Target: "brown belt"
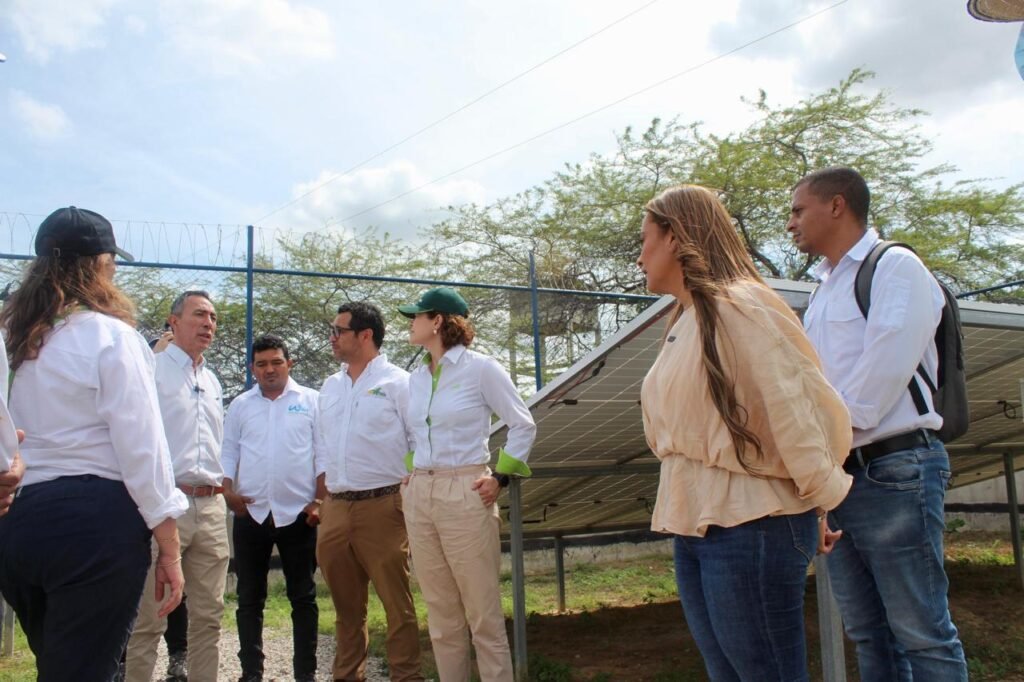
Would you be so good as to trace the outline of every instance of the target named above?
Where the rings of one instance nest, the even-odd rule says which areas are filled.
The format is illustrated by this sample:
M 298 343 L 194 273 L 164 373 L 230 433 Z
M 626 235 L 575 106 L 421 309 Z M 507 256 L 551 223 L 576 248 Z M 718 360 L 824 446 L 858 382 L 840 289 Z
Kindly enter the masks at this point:
M 334 493 L 330 493 L 331 498 L 336 500 L 351 501 L 356 501 L 381 497 L 391 495 L 399 492 L 400 488 L 400 483 L 369 490 L 355 491 L 347 491 Z
M 186 484 L 178 484 L 177 487 L 186 495 L 192 497 L 208 497 L 222 494 L 225 489 L 221 486 L 204 485 L 198 486 L 193 486 Z

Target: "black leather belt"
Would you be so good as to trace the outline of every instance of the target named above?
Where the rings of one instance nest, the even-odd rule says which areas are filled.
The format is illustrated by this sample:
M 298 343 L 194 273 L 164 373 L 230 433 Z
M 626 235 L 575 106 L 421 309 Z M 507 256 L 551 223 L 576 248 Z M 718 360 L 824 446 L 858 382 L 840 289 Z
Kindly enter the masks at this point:
M 334 493 L 330 493 L 331 498 L 336 500 L 353 501 L 357 501 L 381 497 L 398 493 L 400 489 L 400 484 L 394 484 L 375 489 L 358 491 L 347 491 Z
M 919 447 L 930 447 L 930 439 L 936 438 L 935 432 L 928 429 L 919 429 L 914 431 L 889 437 L 860 447 L 851 449 L 848 457 L 844 463 L 843 467 L 846 472 L 851 473 L 867 466 L 871 461 L 898 451 L 907 450 Z

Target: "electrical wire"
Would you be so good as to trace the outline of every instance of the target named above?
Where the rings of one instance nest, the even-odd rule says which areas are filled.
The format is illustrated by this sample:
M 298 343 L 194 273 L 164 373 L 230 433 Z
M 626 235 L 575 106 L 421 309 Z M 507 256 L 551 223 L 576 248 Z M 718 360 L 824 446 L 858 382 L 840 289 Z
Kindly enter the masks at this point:
M 486 98 L 610 29 L 655 4 L 658 0 L 652 0 L 646 4 L 620 17 L 611 23 L 572 44 L 485 92 L 469 102 L 419 129 L 380 151 L 320 183 L 301 195 L 279 206 L 260 218 L 255 222 L 260 222 L 297 203 L 337 180 L 348 175 L 370 162 L 397 148 L 475 105 Z
M 721 60 L 778 34 L 802 24 L 844 4 L 850 0 L 840 0 L 835 3 L 795 21 L 780 27 L 731 49 L 633 92 L 591 111 L 472 162 L 360 211 L 341 218 L 338 222 L 342 223 L 375 210 L 463 172 L 469 169 L 503 155 L 570 126 L 665 84 Z

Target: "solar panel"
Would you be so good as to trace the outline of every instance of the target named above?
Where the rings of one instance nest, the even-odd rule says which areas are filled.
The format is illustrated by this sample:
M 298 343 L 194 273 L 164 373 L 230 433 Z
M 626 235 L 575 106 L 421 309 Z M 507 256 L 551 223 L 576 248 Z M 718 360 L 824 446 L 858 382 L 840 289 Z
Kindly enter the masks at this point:
M 526 401 L 539 428 L 529 461 L 535 476 L 522 484 L 522 504 L 525 536 L 547 536 L 649 527 L 658 484 L 658 461 L 648 449 L 643 431 L 639 402 L 641 383 L 657 355 L 668 314 L 675 306 L 672 297 L 664 297 Z M 1016 452 L 1015 467 L 1024 467 L 1024 410 L 1021 406 L 1020 380 L 1024 377 L 1024 306 L 961 301 L 961 308 L 972 419 L 968 433 L 949 445 L 955 487 L 1003 475 L 1003 452 Z M 813 286 L 807 283 L 769 280 L 773 288 L 801 315 Z M 499 422 L 492 430 L 490 445 L 494 452 L 504 441 L 504 426 Z M 507 510 L 503 510 L 503 532 L 508 530 Z

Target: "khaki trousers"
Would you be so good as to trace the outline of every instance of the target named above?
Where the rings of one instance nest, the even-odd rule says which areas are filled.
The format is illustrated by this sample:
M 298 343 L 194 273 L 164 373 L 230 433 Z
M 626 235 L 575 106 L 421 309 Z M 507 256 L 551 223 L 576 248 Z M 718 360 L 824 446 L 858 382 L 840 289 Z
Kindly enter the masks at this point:
M 485 465 L 444 470 L 416 470 L 403 492 L 404 509 L 415 572 L 428 608 L 428 624 L 436 662 L 441 682 L 468 682 L 471 672 L 470 633 L 482 682 L 513 682 L 513 671 L 499 589 L 500 551 L 498 510 L 496 505 L 484 506 L 477 492 L 471 489 L 474 480 L 491 472 Z
M 226 524 L 226 505 L 221 495 L 206 497 L 188 497 L 189 507 L 185 514 L 176 520 L 181 545 L 182 565 L 188 602 L 188 669 L 190 682 L 216 682 L 218 676 L 219 656 L 218 650 L 226 577 L 230 554 Z M 158 604 L 154 598 L 156 545 L 153 541 L 154 566 L 150 569 L 140 605 L 139 615 L 127 649 L 126 682 L 151 682 L 157 657 L 158 642 L 166 627 L 166 618 L 157 618 Z
M 333 679 L 364 681 L 368 647 L 367 620 L 368 584 L 372 582 L 384 608 L 387 619 L 386 648 L 391 681 L 397 682 L 422 681 L 417 619 L 409 582 L 409 549 L 400 494 L 355 501 L 326 499 L 321 509 L 317 545 L 317 562 L 331 593 L 336 612 L 336 653 L 333 666 Z

